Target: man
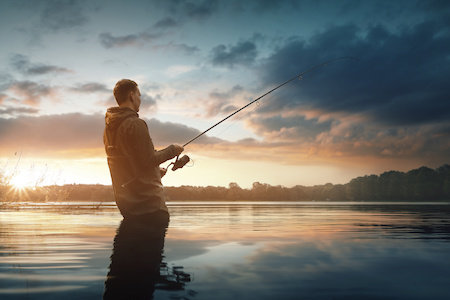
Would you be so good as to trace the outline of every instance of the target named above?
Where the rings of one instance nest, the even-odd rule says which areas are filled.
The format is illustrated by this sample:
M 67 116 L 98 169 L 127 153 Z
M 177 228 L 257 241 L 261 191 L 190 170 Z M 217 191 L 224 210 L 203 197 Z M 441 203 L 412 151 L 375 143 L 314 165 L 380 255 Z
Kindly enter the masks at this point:
M 119 107 L 112 107 L 107 110 L 105 120 L 104 143 L 113 185 L 115 200 L 120 211 L 125 218 L 141 220 L 159 219 L 163 222 L 168 221 L 168 210 L 165 202 L 161 178 L 167 170 L 159 168 L 160 164 L 179 155 L 184 150 L 182 146 L 174 144 L 160 151 L 156 151 L 149 133 L 147 125 L 138 115 L 141 100 L 138 85 L 133 80 L 121 79 L 115 86 L 113 93 Z

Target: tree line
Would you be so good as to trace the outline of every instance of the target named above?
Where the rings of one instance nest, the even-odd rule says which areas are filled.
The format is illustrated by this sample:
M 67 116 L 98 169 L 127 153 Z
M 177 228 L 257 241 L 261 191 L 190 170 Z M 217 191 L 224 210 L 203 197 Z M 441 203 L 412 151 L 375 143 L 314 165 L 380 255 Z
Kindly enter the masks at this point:
M 378 175 L 372 175 L 354 178 L 347 184 L 335 184 L 328 183 L 324 185 L 306 186 L 299 185 L 289 188 L 254 182 L 251 189 L 241 189 L 237 183 L 230 183 L 228 188 L 222 187 L 198 187 L 186 186 L 166 188 L 166 195 L 169 200 L 245 200 L 280 201 L 394 201 L 435 201 L 450 200 L 450 166 L 446 164 L 434 170 L 427 167 L 423 167 L 406 172 L 391 171 Z
M 166 200 L 171 201 L 193 200 L 200 201 L 217 201 L 221 200 L 242 201 L 347 201 L 435 201 L 450 200 L 450 166 L 446 164 L 436 169 L 423 167 L 406 172 L 392 171 L 386 172 L 379 175 L 369 175 L 355 178 L 346 184 L 334 184 L 328 183 L 323 185 L 307 186 L 298 185 L 288 188 L 280 185 L 274 186 L 265 183 L 255 182 L 250 189 L 241 188 L 238 184 L 233 182 L 227 187 L 207 186 L 208 187 L 194 186 L 165 187 Z M 25 191 L 21 191 L 20 200 L 39 201 L 63 201 L 84 200 L 97 202 L 114 201 L 112 186 L 100 185 L 82 185 L 73 185 L 38 187 Z M 6 199 L 13 199 L 11 194 L 13 189 L 0 185 L 0 201 L 6 201 Z

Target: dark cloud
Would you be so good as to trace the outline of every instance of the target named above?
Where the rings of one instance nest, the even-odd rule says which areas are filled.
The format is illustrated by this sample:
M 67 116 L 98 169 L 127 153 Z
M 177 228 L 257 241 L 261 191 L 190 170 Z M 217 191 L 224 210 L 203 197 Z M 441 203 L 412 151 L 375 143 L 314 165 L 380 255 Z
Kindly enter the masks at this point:
M 450 75 L 448 56 L 450 52 L 450 27 L 444 28 L 439 20 L 424 22 L 412 28 L 406 28 L 399 33 L 392 33 L 380 25 L 371 27 L 365 32 L 352 25 L 331 27 L 326 31 L 313 35 L 310 40 L 294 39 L 279 49 L 262 64 L 262 81 L 265 86 L 276 86 L 293 75 L 332 58 L 351 55 L 359 58 L 358 62 L 341 61 L 330 64 L 327 68 L 316 70 L 304 76 L 305 80 L 280 92 L 270 109 L 276 110 L 283 109 L 314 109 L 329 113 L 362 114 L 383 124 L 410 126 L 447 120 L 450 114 L 450 103 L 448 99 L 450 88 L 446 80 Z
M 258 0 L 254 1 L 246 1 L 247 4 L 251 5 L 252 9 L 253 9 L 257 12 L 265 12 L 272 13 L 272 14 L 277 11 L 284 8 L 291 10 L 297 10 L 300 6 L 300 1 L 296 0 L 279 0 L 275 1 L 271 0 Z M 238 1 L 236 2 L 240 2 L 242 1 Z
M 101 83 L 91 82 L 92 83 L 87 83 L 76 86 L 78 87 L 71 88 L 72 91 L 84 93 L 112 93 L 112 89 L 110 88 L 106 85 Z
M 203 21 L 211 17 L 214 13 L 218 12 L 219 6 L 219 1 L 215 0 L 194 1 L 176 0 L 167 0 L 160 4 L 164 6 L 167 12 L 180 18 L 187 18 L 190 20 Z
M 12 74 L 2 74 L 0 71 L 0 92 L 6 91 L 14 80 L 14 78 L 10 75 Z M 5 97 L 4 93 L 2 97 Z
M 190 54 L 199 50 L 196 46 L 191 46 L 181 43 L 171 42 L 158 44 L 157 40 L 168 35 L 172 29 L 181 27 L 191 21 L 203 21 L 211 17 L 214 13 L 218 11 L 218 0 L 193 1 L 167 0 L 151 4 L 154 6 L 161 7 L 167 15 L 163 17 L 153 24 L 154 25 L 145 31 L 126 35 L 115 35 L 109 32 L 100 33 L 99 37 L 101 44 L 106 48 L 110 48 L 132 46 L 138 46 L 151 45 L 154 49 L 175 50 Z
M 157 108 L 157 101 L 161 99 L 161 96 L 159 95 L 154 96 L 150 96 L 146 94 L 142 94 L 141 97 L 141 102 L 140 111 L 145 111 L 143 110 L 151 111 L 155 111 Z
M 40 111 L 39 110 L 35 108 L 19 107 L 7 107 L 3 108 L 0 108 L 0 116 L 16 116 L 26 114 L 36 114 Z M 0 103 L 1 105 L 1 100 Z
M 419 1 L 416 5 L 416 7 L 419 11 L 422 10 L 436 14 L 447 19 L 446 17 L 450 11 L 450 4 L 448 1 L 444 0 L 431 0 L 429 1 Z
M 277 115 L 270 117 L 256 117 L 250 120 L 250 122 L 258 135 L 263 136 L 271 136 L 271 140 L 276 141 L 308 141 L 310 142 L 316 140 L 317 136 L 324 132 L 330 132 L 332 121 L 329 120 L 320 122 L 317 118 L 307 119 L 303 116 L 285 116 Z
M 300 163 L 298 153 L 308 153 L 308 161 L 314 161 L 318 156 L 333 153 L 340 153 L 340 160 L 380 157 L 386 159 L 413 159 L 430 164 L 450 156 L 450 121 L 445 128 L 433 126 L 413 129 L 392 128 L 381 129 L 375 126 L 365 126 L 357 122 L 347 122 L 347 124 L 333 124 L 315 119 L 273 117 L 269 120 L 259 124 L 264 136 L 275 135 L 263 143 L 252 139 L 244 139 L 234 143 L 205 135 L 196 140 L 190 147 L 191 150 L 200 147 L 209 155 L 224 158 L 230 156 L 234 159 L 253 160 L 273 160 L 274 154 L 280 163 Z M 88 115 L 77 113 L 41 116 L 25 116 L 35 112 L 25 109 L 11 109 L 9 113 L 22 116 L 11 118 L 0 118 L 0 155 L 8 156 L 22 146 L 26 149 L 32 149 L 36 157 L 58 157 L 65 158 L 96 157 L 104 155 L 102 136 L 104 125 L 104 114 Z M 153 118 L 146 121 L 156 148 L 160 149 L 172 143 L 184 144 L 201 132 L 197 129 L 173 122 L 162 122 Z M 0 110 L 0 116 L 7 110 Z
M 227 46 L 221 45 L 215 47 L 211 50 L 210 59 L 212 65 L 217 66 L 223 66 L 231 68 L 235 67 L 240 65 L 249 66 L 253 65 L 258 54 L 256 45 L 251 41 L 241 41 L 234 45 Z
M 48 156 L 55 157 L 75 158 L 82 157 L 96 157 L 104 155 L 103 142 L 102 138 L 104 127 L 104 114 L 87 115 L 79 113 L 71 113 L 69 114 L 38 116 L 21 116 L 14 118 L 0 118 L 0 156 L 9 156 L 22 146 L 25 149 L 33 149 L 34 154 L 38 157 Z M 151 135 L 156 147 L 159 149 L 173 143 L 183 143 L 200 133 L 197 129 L 191 128 L 181 124 L 168 122 L 162 122 L 156 119 L 150 119 L 145 121 L 147 122 Z M 204 144 L 211 144 L 220 141 L 219 139 L 204 137 L 197 139 L 197 143 Z M 29 109 L 23 109 L 22 113 L 34 113 Z M 0 115 L 6 110 L 0 110 Z M 16 109 L 16 114 L 20 109 Z
M 26 75 L 43 75 L 55 73 L 71 73 L 74 72 L 66 68 L 51 65 L 47 65 L 39 63 L 31 63 L 28 57 L 20 54 L 17 54 L 12 57 L 11 62 L 12 66 L 18 71 Z
M 215 116 L 219 114 L 228 114 L 240 108 L 230 103 L 233 97 L 240 94 L 244 91 L 243 87 L 239 85 L 234 85 L 229 91 L 225 92 L 213 91 L 209 93 L 209 102 L 206 107 L 207 107 L 207 117 Z
M 169 51 L 173 51 L 183 53 L 187 55 L 190 55 L 195 53 L 199 51 L 199 48 L 195 46 L 191 46 L 184 44 L 169 42 L 170 43 L 153 45 L 152 49 L 156 50 Z
M 73 72 L 68 69 L 54 66 L 48 65 L 37 65 L 31 67 L 27 70 L 28 74 L 33 75 L 42 75 L 52 73 L 66 73 Z
M 164 34 L 157 32 L 141 32 L 143 33 L 125 35 L 121 36 L 115 36 L 110 33 L 101 33 L 99 36 L 100 43 L 107 49 L 121 47 L 143 47 L 147 45 L 153 50 L 172 51 L 180 52 L 184 53 L 188 55 L 192 54 L 198 51 L 198 47 L 189 45 L 171 42 L 165 43 L 158 43 L 157 40 Z
M 89 20 L 84 13 L 83 7 L 84 1 L 66 0 L 53 0 L 51 1 L 45 1 L 46 4 L 41 16 L 41 23 L 44 27 L 54 31 L 56 31 L 78 27 L 85 24 Z
M 26 72 L 28 70 L 30 63 L 29 59 L 25 56 L 20 54 L 15 54 L 11 59 L 11 63 L 14 68 L 22 72 Z
M 104 123 L 104 116 L 100 115 L 91 116 L 78 113 L 69 114 L 42 116 L 37 117 L 25 116 L 14 118 L 0 119 L 0 142 L 2 145 L 2 154 L 7 156 L 15 149 L 22 146 L 26 149 L 31 149 L 35 152 L 36 156 L 42 156 L 49 155 L 59 157 L 66 155 L 85 156 L 82 152 L 86 151 L 87 157 L 90 150 L 98 149 L 102 147 L 102 134 Z
M 207 19 L 218 10 L 218 1 L 213 0 L 201 1 L 189 1 L 169 0 L 167 1 L 157 1 L 151 4 L 153 10 L 156 7 L 162 8 L 163 16 L 150 27 L 145 30 L 122 35 L 118 35 L 110 32 L 104 32 L 99 34 L 99 39 L 102 46 L 108 49 L 120 47 L 148 47 L 154 50 L 171 51 L 181 52 L 185 54 L 190 55 L 198 51 L 198 47 L 172 41 L 163 40 L 174 34 L 174 30 L 182 27 L 192 21 L 202 21 Z
M 270 144 L 285 153 L 284 158 L 295 162 L 295 153 L 306 153 L 311 157 L 334 157 L 362 159 L 376 158 L 391 161 L 406 159 L 427 165 L 435 165 L 450 156 L 450 104 L 448 97 L 450 90 L 446 80 L 450 75 L 450 62 L 447 57 L 450 52 L 450 27 L 445 20 L 435 18 L 394 32 L 381 25 L 372 25 L 364 30 L 352 24 L 333 26 L 306 39 L 295 37 L 288 40 L 268 57 L 258 61 L 257 73 L 261 81 L 261 94 L 284 82 L 293 76 L 324 62 L 338 57 L 355 56 L 359 60 L 344 59 L 332 62 L 304 75 L 302 79 L 292 82 L 262 99 L 262 105 L 246 121 L 247 126 L 264 139 L 260 146 Z
M 169 29 L 180 26 L 180 23 L 172 18 L 173 17 L 166 17 L 162 19 L 154 24 L 153 27 L 154 28 L 158 30 L 164 30 Z
M 182 124 L 169 122 L 162 122 L 156 119 L 152 118 L 153 119 L 147 119 L 146 121 L 148 125 L 150 133 L 154 142 L 157 142 L 159 147 L 170 144 L 175 143 L 183 144 L 192 138 L 200 134 L 200 131 Z M 212 144 L 220 142 L 221 140 L 217 138 L 212 138 L 204 135 L 195 141 L 198 144 Z
M 99 36 L 100 42 L 106 49 L 118 47 L 135 46 L 141 46 L 145 44 L 153 42 L 158 36 L 159 38 L 159 34 L 153 34 L 145 33 L 133 34 L 118 36 L 114 36 L 110 33 L 101 33 Z

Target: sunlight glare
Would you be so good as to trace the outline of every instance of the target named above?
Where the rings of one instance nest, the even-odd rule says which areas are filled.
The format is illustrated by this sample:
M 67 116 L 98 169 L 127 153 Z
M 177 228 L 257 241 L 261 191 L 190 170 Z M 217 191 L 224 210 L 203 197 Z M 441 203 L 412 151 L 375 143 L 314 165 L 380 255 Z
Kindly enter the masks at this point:
M 16 188 L 17 189 L 24 189 L 26 188 L 35 186 L 37 184 L 38 180 L 31 172 L 18 172 L 17 174 L 13 175 L 10 182 L 12 186 Z

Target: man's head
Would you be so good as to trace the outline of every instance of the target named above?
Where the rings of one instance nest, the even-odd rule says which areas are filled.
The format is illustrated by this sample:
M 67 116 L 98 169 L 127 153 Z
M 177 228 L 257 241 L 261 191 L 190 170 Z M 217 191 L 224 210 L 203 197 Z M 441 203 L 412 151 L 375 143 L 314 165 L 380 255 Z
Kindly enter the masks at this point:
M 131 108 L 135 110 L 135 111 L 139 111 L 139 109 L 141 102 L 140 96 L 141 96 L 137 83 L 131 80 L 127 79 L 123 79 L 118 81 L 115 86 L 113 92 L 115 99 L 119 106 L 126 106 Z

